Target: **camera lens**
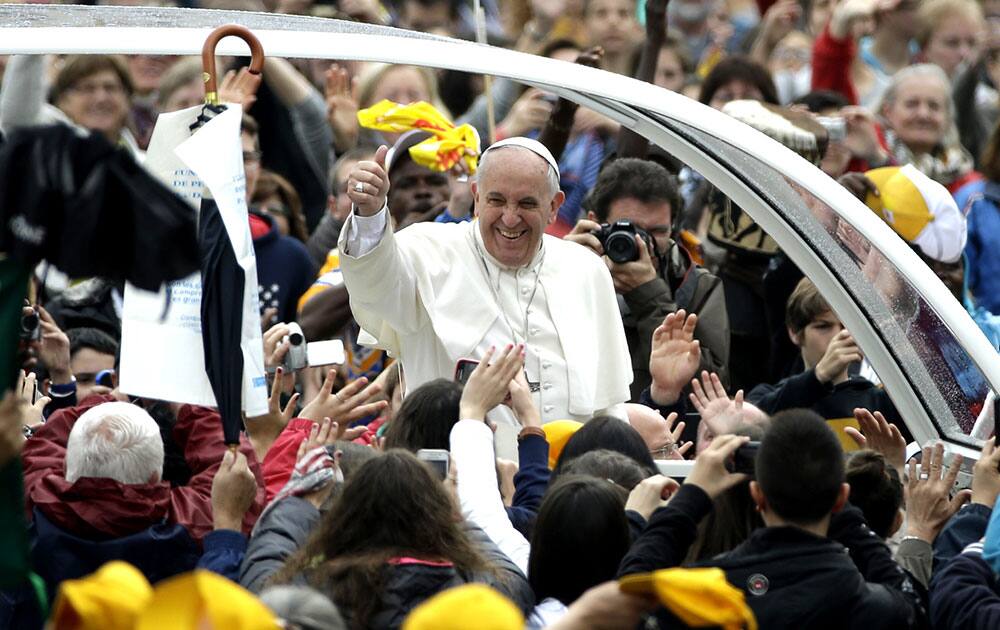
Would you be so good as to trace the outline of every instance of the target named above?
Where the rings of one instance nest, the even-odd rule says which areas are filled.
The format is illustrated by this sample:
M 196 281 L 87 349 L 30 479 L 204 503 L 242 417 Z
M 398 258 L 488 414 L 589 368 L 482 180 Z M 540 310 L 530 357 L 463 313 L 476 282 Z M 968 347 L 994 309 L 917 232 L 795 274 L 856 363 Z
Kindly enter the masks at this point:
M 301 345 L 304 341 L 304 337 L 301 333 L 294 332 L 288 336 L 291 345 L 296 346 Z
M 615 231 L 608 236 L 604 245 L 605 252 L 609 259 L 617 263 L 624 263 L 638 260 L 639 256 L 639 252 L 634 239 L 634 235 L 626 232 Z
M 33 312 L 22 316 L 20 324 L 20 338 L 27 340 L 32 340 L 40 338 L 40 332 L 39 328 L 40 324 L 40 320 L 38 314 Z

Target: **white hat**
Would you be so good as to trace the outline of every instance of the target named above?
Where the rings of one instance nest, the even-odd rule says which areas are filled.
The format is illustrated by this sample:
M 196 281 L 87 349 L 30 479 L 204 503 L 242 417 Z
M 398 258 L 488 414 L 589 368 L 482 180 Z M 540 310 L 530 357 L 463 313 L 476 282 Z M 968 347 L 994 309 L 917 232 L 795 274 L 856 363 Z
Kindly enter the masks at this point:
M 480 162 L 492 150 L 507 146 L 516 146 L 524 148 L 536 154 L 541 157 L 551 166 L 555 173 L 557 178 L 560 178 L 560 173 L 557 161 L 549 150 L 541 143 L 536 140 L 525 137 L 516 136 L 504 139 L 494 143 L 485 150 L 480 158 Z
M 944 186 L 928 177 L 911 164 L 900 167 L 885 167 L 869 171 L 865 174 L 876 186 L 881 194 L 877 197 L 869 193 L 866 203 L 874 210 L 907 241 L 919 247 L 926 256 L 939 262 L 950 263 L 956 262 L 962 255 L 967 239 L 966 218 L 959 209 L 953 197 Z

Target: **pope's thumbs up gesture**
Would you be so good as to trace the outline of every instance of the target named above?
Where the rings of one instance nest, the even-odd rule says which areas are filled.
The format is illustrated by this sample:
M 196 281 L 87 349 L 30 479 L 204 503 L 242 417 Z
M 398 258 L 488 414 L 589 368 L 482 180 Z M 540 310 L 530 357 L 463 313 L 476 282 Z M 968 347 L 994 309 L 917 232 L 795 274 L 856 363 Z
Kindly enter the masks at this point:
M 347 183 L 347 193 L 353 204 L 355 213 L 360 216 L 371 216 L 379 212 L 386 203 L 389 181 L 385 166 L 385 160 L 388 149 L 386 145 L 381 145 L 374 155 L 374 161 L 360 161 L 350 173 Z

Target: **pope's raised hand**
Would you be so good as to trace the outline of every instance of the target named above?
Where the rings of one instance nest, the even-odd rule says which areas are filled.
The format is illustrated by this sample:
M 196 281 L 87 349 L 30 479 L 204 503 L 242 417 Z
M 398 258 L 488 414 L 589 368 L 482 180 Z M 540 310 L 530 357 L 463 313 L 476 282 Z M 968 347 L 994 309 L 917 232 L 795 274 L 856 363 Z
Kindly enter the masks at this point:
M 385 166 L 385 161 L 388 148 L 383 144 L 377 150 L 373 161 L 361 161 L 352 169 L 347 182 L 347 193 L 353 204 L 355 213 L 360 216 L 371 216 L 379 212 L 385 204 L 389 187 L 389 181 Z

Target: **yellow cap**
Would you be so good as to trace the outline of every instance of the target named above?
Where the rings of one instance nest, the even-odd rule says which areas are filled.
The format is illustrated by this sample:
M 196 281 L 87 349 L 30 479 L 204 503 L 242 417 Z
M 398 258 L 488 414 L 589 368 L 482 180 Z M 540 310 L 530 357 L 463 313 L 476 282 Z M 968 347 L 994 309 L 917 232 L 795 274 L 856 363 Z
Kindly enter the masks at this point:
M 910 163 L 902 167 L 885 167 L 872 170 L 864 173 L 879 189 L 879 197 L 869 193 L 865 203 L 873 210 L 905 240 L 919 247 L 928 257 L 943 262 L 953 262 L 960 258 L 967 239 L 966 221 L 951 195 L 945 187 L 926 176 Z
M 186 629 L 209 628 L 217 630 L 277 630 L 281 627 L 273 613 L 251 593 L 229 580 L 213 572 L 202 570 L 197 570 L 162 581 L 155 588 L 152 599 L 142 612 L 135 625 L 135 630 L 159 630 L 165 628 Z
M 413 610 L 403 623 L 402 630 L 466 630 L 473 627 L 479 630 L 523 630 L 525 621 L 521 612 L 511 601 L 490 587 L 480 584 L 466 584 L 440 593 L 429 599 Z
M 566 444 L 572 435 L 583 426 L 580 422 L 569 420 L 557 420 L 544 424 L 542 427 L 549 445 L 549 468 L 554 469 L 561 453 Z
M 729 584 L 723 571 L 717 568 L 698 568 L 694 569 L 672 568 L 649 573 L 625 576 L 618 581 L 623 592 L 639 595 L 653 595 L 679 619 L 690 627 L 720 627 L 726 630 L 756 630 L 757 624 L 754 614 L 747 604 L 743 592 Z M 766 581 L 764 577 L 758 575 L 754 577 Z
M 77 630 L 131 630 L 139 614 L 151 599 L 153 591 L 143 574 L 133 566 L 122 561 L 111 561 L 102 566 L 97 572 L 83 578 L 65 581 L 61 584 L 52 616 L 52 623 L 55 628 L 73 628 Z

